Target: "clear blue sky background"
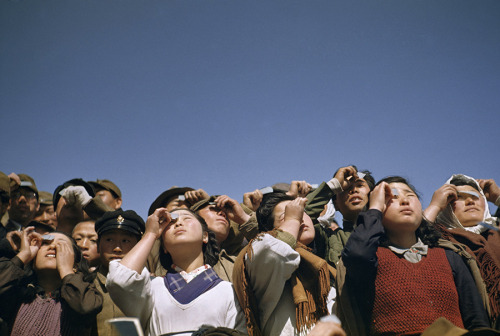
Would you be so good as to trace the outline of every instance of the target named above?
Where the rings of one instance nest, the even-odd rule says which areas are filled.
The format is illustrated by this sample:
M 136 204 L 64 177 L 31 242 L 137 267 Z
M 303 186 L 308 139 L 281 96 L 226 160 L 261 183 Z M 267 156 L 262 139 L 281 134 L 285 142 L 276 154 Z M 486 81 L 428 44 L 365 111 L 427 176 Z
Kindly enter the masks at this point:
M 337 168 L 351 163 L 373 172 L 376 179 L 396 173 L 408 177 L 422 194 L 424 205 L 452 173 L 465 173 L 478 178 L 493 178 L 500 182 L 499 166 L 500 78 L 500 1 L 425 0 L 363 1 L 300 1 L 78 0 L 0 0 L 0 138 L 3 150 L 0 171 L 26 173 L 34 177 L 40 190 L 53 191 L 58 184 L 75 177 L 111 179 L 122 189 L 125 209 L 134 209 L 145 218 L 149 206 L 159 193 L 174 185 L 203 188 L 211 194 L 227 194 L 241 202 L 242 193 L 272 184 L 301 178 L 315 184 L 330 178 Z

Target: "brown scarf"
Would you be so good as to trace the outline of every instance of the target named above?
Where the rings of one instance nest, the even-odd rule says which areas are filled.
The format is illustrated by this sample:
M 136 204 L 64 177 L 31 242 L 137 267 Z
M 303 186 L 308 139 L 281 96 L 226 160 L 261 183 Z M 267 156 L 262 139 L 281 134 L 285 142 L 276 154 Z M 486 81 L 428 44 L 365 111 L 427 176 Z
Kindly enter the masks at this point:
M 330 274 L 336 275 L 335 269 L 328 265 L 325 260 L 313 254 L 307 246 L 297 242 L 295 250 L 300 254 L 300 263 L 298 268 L 292 275 L 290 279 L 294 301 L 296 308 L 296 327 L 299 332 L 304 331 L 314 325 L 318 319 L 328 313 L 326 302 L 327 297 L 330 290 Z M 234 265 L 233 278 L 233 285 L 240 304 L 245 314 L 247 329 L 250 336 L 261 336 L 259 316 L 254 312 L 258 312 L 258 301 L 250 285 L 250 279 L 245 266 L 245 255 L 252 259 L 253 250 L 251 246 L 254 240 L 259 239 L 264 234 L 262 233 L 251 241 L 240 253 Z M 266 233 L 276 238 L 278 229 Z
M 492 313 L 495 319 L 500 316 L 500 233 L 493 230 L 488 230 L 482 234 L 478 234 L 457 228 L 451 229 L 444 229 L 438 226 L 440 228 L 444 238 L 453 242 L 457 242 L 466 246 L 466 250 L 475 257 L 478 265 L 489 296 Z

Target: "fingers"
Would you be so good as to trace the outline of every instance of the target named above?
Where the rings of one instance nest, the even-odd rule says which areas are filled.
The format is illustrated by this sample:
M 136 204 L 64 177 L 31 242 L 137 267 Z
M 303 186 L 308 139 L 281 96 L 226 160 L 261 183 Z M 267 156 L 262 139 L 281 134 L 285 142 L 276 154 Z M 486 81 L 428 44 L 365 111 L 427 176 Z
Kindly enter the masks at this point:
M 252 192 L 248 192 L 243 195 L 243 202 L 246 206 L 254 211 L 256 211 L 260 205 L 262 201 L 263 197 L 263 193 L 258 189 L 256 189 L 256 190 Z
M 187 191 L 184 195 L 186 199 L 190 204 L 194 204 L 204 199 L 209 198 L 209 195 L 202 189 L 196 189 L 198 190 Z

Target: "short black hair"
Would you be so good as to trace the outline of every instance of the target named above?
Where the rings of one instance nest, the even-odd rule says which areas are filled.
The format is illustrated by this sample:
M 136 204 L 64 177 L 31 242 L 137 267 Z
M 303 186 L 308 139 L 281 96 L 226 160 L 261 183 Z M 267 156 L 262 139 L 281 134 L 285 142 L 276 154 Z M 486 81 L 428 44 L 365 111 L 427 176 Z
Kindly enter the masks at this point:
M 282 192 L 274 192 L 264 195 L 263 199 L 259 207 L 256 212 L 256 216 L 258 223 L 258 227 L 260 232 L 265 232 L 270 231 L 274 229 L 274 221 L 273 212 L 275 207 L 280 203 L 284 201 L 296 199 L 294 197 Z

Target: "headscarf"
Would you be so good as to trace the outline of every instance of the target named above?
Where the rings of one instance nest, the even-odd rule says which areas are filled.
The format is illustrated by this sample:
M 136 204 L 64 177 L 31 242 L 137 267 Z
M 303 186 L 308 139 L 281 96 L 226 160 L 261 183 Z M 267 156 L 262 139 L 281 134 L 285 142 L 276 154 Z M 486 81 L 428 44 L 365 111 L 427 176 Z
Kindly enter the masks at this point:
M 464 227 L 460 222 L 456 216 L 453 211 L 452 205 L 448 204 L 446 208 L 439 214 L 437 218 L 437 222 L 443 224 L 447 227 L 452 228 L 461 228 L 467 231 L 473 232 L 479 234 L 480 234 L 488 229 L 480 224 L 470 227 Z M 492 217 L 489 210 L 488 202 L 481 187 L 480 187 L 478 182 L 473 178 L 469 176 L 461 174 L 454 174 L 447 180 L 445 184 L 452 184 L 450 183 L 455 177 L 460 177 L 464 178 L 470 182 L 472 182 L 476 185 L 480 195 L 484 199 L 485 207 L 482 222 L 486 223 L 493 226 L 496 226 L 496 217 Z

